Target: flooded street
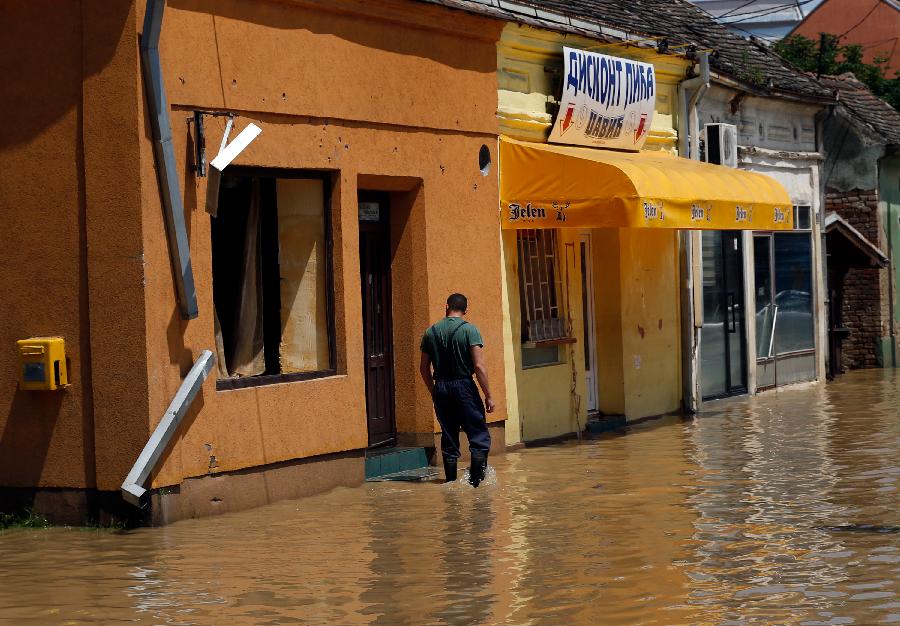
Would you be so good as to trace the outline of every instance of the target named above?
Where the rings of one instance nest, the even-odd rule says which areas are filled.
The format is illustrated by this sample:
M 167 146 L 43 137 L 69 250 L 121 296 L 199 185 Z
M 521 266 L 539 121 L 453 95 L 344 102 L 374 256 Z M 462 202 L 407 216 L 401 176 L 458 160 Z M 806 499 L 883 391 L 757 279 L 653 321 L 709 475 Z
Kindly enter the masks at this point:
M 889 370 L 848 374 L 835 382 L 707 405 L 703 414 L 690 421 L 671 418 L 648 422 L 602 440 L 530 449 L 491 459 L 496 479 L 475 491 L 463 485 L 373 483 L 242 513 L 120 533 L 80 529 L 10 530 L 0 533 L 0 622 L 7 624 L 537 624 L 900 624 L 900 393 L 900 380 Z

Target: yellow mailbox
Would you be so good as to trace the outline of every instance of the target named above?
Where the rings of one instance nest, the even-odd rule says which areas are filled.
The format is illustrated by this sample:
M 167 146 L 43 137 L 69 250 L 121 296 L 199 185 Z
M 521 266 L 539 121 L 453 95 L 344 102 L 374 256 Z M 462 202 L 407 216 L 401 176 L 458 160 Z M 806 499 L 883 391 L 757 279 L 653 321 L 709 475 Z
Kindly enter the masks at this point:
M 60 337 L 36 337 L 17 341 L 20 364 L 20 388 L 24 390 L 55 390 L 68 386 L 67 365 L 64 339 Z

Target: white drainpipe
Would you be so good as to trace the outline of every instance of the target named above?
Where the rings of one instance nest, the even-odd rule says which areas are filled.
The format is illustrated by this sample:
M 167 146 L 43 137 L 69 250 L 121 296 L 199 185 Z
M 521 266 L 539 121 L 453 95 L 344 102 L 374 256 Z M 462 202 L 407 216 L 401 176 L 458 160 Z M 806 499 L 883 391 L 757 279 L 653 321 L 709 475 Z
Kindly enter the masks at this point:
M 680 110 L 678 136 L 679 156 L 699 159 L 699 116 L 696 108 L 710 86 L 709 57 L 709 52 L 701 52 L 699 60 L 699 76 L 680 82 L 678 89 Z M 693 90 L 689 102 L 687 98 L 688 90 Z M 688 136 L 690 136 L 690 151 L 688 151 Z
M 696 412 L 700 404 L 699 369 L 700 328 L 702 324 L 702 276 L 700 231 L 686 230 L 680 233 L 681 257 L 681 272 L 684 279 L 681 295 L 682 330 L 682 392 L 684 409 L 689 412 Z M 710 87 L 709 52 L 701 52 L 699 62 L 699 76 L 680 82 L 678 89 L 680 112 L 678 119 L 678 134 L 679 156 L 699 159 L 699 117 L 697 106 Z M 690 149 L 687 141 L 690 134 Z M 688 101 L 688 91 L 692 92 Z

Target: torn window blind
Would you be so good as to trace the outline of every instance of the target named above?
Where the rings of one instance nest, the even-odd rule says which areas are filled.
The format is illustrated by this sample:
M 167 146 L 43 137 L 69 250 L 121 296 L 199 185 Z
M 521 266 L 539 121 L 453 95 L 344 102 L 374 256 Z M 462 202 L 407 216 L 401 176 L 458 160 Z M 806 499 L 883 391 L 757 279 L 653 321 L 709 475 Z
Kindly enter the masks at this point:
M 219 361 L 225 363 L 225 373 L 227 377 L 255 376 L 265 373 L 265 355 L 263 331 L 263 306 L 262 273 L 260 258 L 260 179 L 245 177 L 225 180 L 228 191 L 225 209 L 213 222 L 213 283 L 215 311 L 221 337 L 217 337 L 217 345 L 225 353 L 218 355 Z

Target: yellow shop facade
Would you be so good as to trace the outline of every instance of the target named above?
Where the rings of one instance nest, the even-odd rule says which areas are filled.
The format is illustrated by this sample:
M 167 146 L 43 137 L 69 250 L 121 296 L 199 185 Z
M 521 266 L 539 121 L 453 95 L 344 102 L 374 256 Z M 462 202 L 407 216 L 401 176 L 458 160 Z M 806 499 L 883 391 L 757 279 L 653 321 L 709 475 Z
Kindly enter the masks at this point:
M 498 115 L 500 119 L 500 196 L 507 407 L 506 439 L 508 444 L 546 440 L 582 432 L 590 421 L 622 422 L 679 411 L 683 399 L 682 302 L 693 292 L 682 293 L 685 262 L 682 230 L 788 229 L 791 224 L 790 201 L 782 187 L 769 177 L 677 157 L 679 88 L 696 63 L 684 55 L 660 53 L 651 42 L 603 43 L 589 37 L 508 23 L 498 45 Z M 581 81 L 620 90 L 626 99 L 643 99 L 650 111 L 603 117 L 603 107 L 576 106 L 566 101 L 568 85 L 580 77 L 571 64 L 581 59 Z M 640 150 L 603 149 L 621 145 L 602 138 L 631 134 Z M 576 125 L 592 140 L 571 146 L 560 135 Z M 616 65 L 621 87 L 604 64 Z

